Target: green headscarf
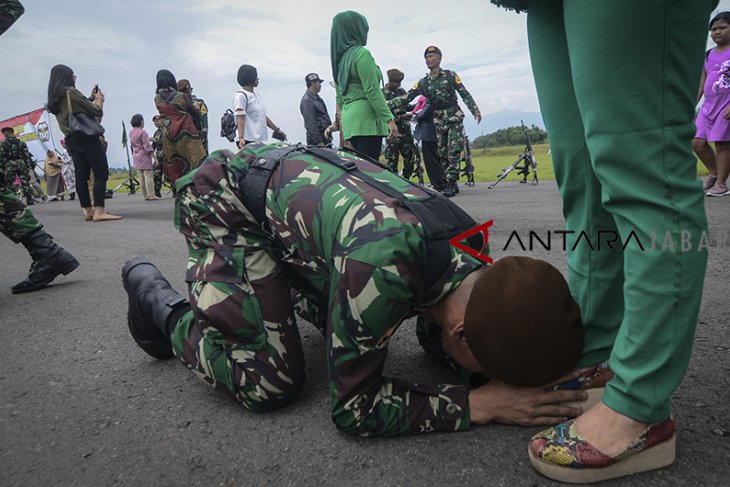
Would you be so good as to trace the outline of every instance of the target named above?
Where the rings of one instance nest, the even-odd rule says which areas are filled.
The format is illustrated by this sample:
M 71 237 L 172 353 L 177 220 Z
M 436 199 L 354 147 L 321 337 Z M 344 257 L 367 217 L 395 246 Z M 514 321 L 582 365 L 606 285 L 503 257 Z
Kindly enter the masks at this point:
M 349 75 L 354 57 L 358 50 L 366 45 L 369 27 L 366 18 L 362 15 L 354 11 L 346 11 L 338 14 L 333 18 L 331 33 L 331 44 L 330 53 L 333 78 L 342 95 L 346 94 L 350 79 Z

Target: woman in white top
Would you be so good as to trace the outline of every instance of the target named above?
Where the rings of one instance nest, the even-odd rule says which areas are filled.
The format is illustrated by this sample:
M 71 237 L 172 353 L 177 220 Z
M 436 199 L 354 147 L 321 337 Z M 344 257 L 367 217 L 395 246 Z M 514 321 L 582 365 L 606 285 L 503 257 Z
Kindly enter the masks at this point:
M 259 82 L 256 67 L 244 64 L 238 68 L 237 80 L 242 89 L 235 93 L 233 99 L 233 110 L 236 118 L 237 134 L 237 146 L 242 149 L 246 144 L 254 142 L 262 142 L 268 139 L 267 127 L 273 130 L 272 136 L 280 140 L 286 140 L 286 134 L 267 116 L 261 97 L 253 91 Z

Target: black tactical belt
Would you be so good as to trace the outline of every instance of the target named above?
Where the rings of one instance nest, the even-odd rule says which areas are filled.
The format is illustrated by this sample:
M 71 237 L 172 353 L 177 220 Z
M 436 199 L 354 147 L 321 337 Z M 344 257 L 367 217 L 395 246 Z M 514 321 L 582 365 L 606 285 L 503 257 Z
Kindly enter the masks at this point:
M 290 146 L 275 149 L 267 153 L 265 157 L 259 158 L 249 165 L 249 170 L 239 182 L 244 204 L 258 222 L 263 225 L 267 224 L 267 220 L 265 215 L 266 203 L 266 192 L 271 176 L 282 159 L 283 159 L 290 153 L 300 149 L 300 146 Z

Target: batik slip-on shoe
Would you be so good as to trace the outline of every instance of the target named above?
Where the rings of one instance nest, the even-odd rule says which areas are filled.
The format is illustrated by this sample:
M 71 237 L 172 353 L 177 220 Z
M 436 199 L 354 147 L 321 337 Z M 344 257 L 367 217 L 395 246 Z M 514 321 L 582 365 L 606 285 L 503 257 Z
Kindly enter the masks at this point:
M 558 481 L 569 483 L 592 483 L 665 467 L 674 462 L 676 445 L 675 424 L 673 418 L 663 422 L 649 425 L 639 437 L 628 445 L 624 451 L 614 457 L 607 457 L 578 435 L 575 426 L 575 420 L 569 420 L 534 436 L 529 443 L 528 452 L 531 464 L 539 472 L 545 476 Z
M 570 381 L 559 384 L 553 387 L 554 390 L 584 390 L 588 396 L 586 400 L 582 401 L 566 403 L 561 405 L 579 408 L 586 411 L 602 400 L 601 399 L 606 385 L 615 375 L 608 365 L 608 361 L 604 361 L 591 368 L 584 371 L 577 378 Z

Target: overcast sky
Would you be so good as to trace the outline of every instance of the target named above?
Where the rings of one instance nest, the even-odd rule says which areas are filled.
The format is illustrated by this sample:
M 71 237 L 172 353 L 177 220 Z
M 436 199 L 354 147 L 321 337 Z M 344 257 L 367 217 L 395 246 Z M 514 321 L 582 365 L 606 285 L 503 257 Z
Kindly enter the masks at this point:
M 155 131 L 150 119 L 157 112 L 153 103 L 156 71 L 163 68 L 171 70 L 178 79 L 189 78 L 196 94 L 205 100 L 209 108 L 210 150 L 234 147 L 219 135 L 220 115 L 230 106 L 233 93 L 237 90 L 236 73 L 240 64 L 252 64 L 258 68 L 260 84 L 256 91 L 262 95 L 269 117 L 285 131 L 292 142 L 305 140 L 299 102 L 305 88 L 304 75 L 315 71 L 328 82 L 332 79 L 329 57 L 329 34 L 333 15 L 347 9 L 360 11 L 369 21 L 368 47 L 383 72 L 396 66 L 407 74 L 403 84 L 406 89 L 427 72 L 423 60 L 423 48 L 434 43 L 443 51 L 442 67 L 456 71 L 476 100 L 484 116 L 506 109 L 537 113 L 538 107 L 527 51 L 526 16 L 495 7 L 487 0 L 418 1 L 350 0 L 293 1 L 259 0 L 96 0 L 22 0 L 27 13 L 0 38 L 3 54 L 0 66 L 0 85 L 3 91 L 0 120 L 41 107 L 45 103 L 50 68 L 57 63 L 68 64 L 77 75 L 77 87 L 87 94 L 97 82 L 106 95 L 104 124 L 109 142 L 109 161 L 112 166 L 127 166 L 121 143 L 121 120 L 128 125 L 132 114 L 142 113 L 149 133 Z M 334 114 L 334 90 L 325 83 L 320 94 Z M 484 132 L 468 114 L 467 131 L 472 137 Z M 721 0 L 720 9 L 730 9 L 730 0 Z M 57 141 L 61 133 L 54 126 L 54 137 Z

